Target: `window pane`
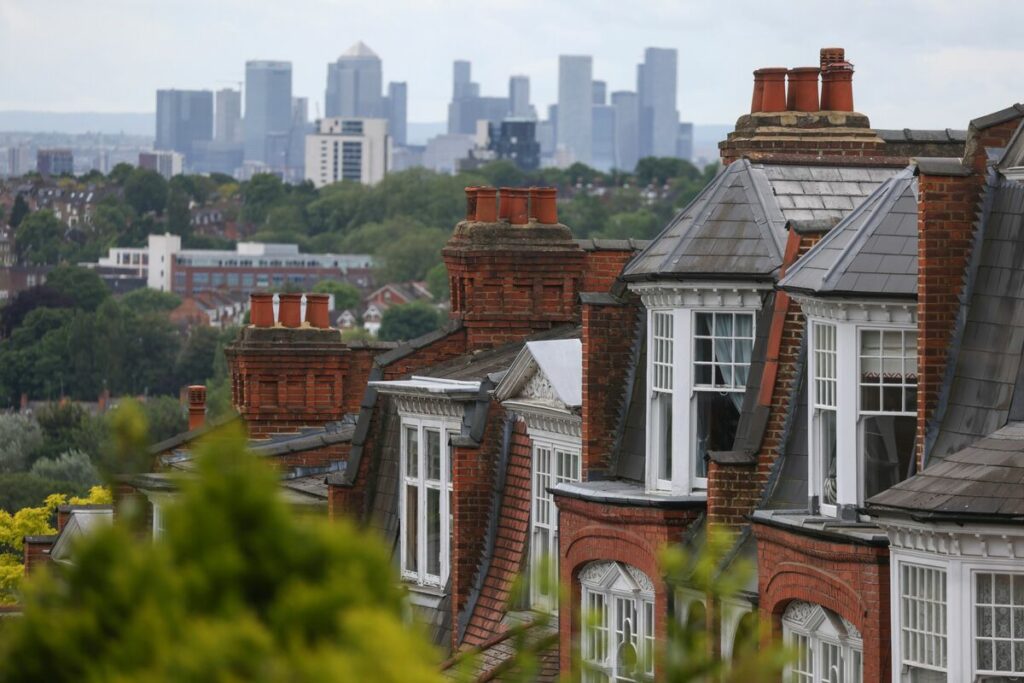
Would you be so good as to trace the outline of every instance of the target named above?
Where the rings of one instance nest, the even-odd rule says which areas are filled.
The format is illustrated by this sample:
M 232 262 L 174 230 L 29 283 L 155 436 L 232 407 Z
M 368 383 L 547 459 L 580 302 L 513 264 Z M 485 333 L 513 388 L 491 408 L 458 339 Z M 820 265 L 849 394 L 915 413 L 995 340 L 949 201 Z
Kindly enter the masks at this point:
M 945 669 L 947 659 L 946 630 L 946 572 L 940 569 L 909 564 L 902 564 L 900 574 L 900 633 L 903 663 L 909 666 L 915 664 Z M 944 674 L 939 678 L 928 678 L 912 677 L 912 680 L 945 680 Z
M 864 479 L 865 497 L 868 498 L 895 485 L 907 477 L 913 456 L 917 421 L 915 417 L 882 415 L 862 418 L 862 428 L 864 463 Z
M 695 316 L 695 327 L 694 336 L 712 336 L 713 324 L 713 313 L 697 313 Z
M 432 488 L 426 488 L 426 495 L 427 508 L 426 512 L 427 534 L 426 540 L 427 544 L 426 573 L 440 577 L 441 571 L 440 554 L 441 537 L 440 491 Z
M 976 670 L 1007 675 L 1024 673 L 1024 575 L 980 573 L 975 576 L 975 632 Z
M 696 458 L 696 477 L 706 477 L 706 468 L 705 455 L 710 451 L 723 451 L 732 449 L 739 418 L 739 407 L 743 394 L 737 393 L 697 392 L 695 396 L 697 407 L 696 437 L 697 441 Z
M 426 448 L 427 467 L 426 478 L 432 480 L 440 480 L 441 476 L 441 462 L 440 431 L 433 429 L 424 429 Z
M 417 542 L 418 534 L 418 486 L 406 486 L 406 506 L 404 518 L 402 522 L 404 526 L 405 544 L 405 550 L 404 569 L 411 572 L 418 572 L 418 546 Z
M 419 456 L 418 441 L 418 431 L 416 427 L 406 427 L 406 474 L 410 477 L 418 477 L 418 460 Z
M 658 392 L 653 395 L 652 411 L 654 418 L 653 448 L 652 452 L 657 459 L 657 475 L 659 479 L 670 480 L 672 475 L 672 395 Z
M 818 444 L 821 466 L 821 502 L 826 504 L 833 505 L 837 504 L 837 412 L 833 410 L 819 410 L 817 418 L 818 436 Z

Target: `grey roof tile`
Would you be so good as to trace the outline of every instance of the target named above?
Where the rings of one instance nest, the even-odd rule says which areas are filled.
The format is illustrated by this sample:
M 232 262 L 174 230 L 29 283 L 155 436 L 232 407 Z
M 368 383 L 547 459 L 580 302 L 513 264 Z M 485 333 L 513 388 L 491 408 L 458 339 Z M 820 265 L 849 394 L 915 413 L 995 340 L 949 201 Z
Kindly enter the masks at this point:
M 916 297 L 917 252 L 916 181 L 909 169 L 904 169 L 881 185 L 842 220 L 788 271 L 787 275 L 780 282 L 781 287 L 796 291 L 805 291 L 825 295 L 859 295 L 897 297 Z M 834 187 L 844 183 L 832 183 Z

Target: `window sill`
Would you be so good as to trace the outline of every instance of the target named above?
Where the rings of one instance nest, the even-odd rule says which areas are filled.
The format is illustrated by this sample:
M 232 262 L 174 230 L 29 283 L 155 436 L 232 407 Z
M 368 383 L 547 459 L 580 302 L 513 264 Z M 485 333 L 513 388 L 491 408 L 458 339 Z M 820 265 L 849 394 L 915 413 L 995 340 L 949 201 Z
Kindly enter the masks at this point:
M 410 580 L 406 579 L 402 581 L 408 590 L 410 603 L 415 606 L 430 609 L 436 609 L 447 594 L 444 590 L 437 586 L 423 585 L 412 583 Z
M 673 508 L 700 507 L 706 505 L 707 496 L 705 492 L 697 492 L 689 495 L 670 492 L 647 491 L 641 483 L 618 480 L 605 480 L 573 483 L 562 483 L 550 489 L 554 494 L 598 503 L 639 507 Z

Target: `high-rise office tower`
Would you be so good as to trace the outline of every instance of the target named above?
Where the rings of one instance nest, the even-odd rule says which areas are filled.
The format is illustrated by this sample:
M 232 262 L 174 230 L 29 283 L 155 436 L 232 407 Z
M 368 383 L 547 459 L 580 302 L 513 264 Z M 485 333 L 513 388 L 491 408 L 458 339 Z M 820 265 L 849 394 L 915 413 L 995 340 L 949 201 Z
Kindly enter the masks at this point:
M 594 80 L 592 83 L 592 91 L 593 99 L 592 101 L 594 105 L 603 105 L 607 104 L 607 85 L 605 81 L 599 80 Z
M 246 62 L 245 114 L 244 119 L 244 161 L 261 162 L 275 168 L 284 166 L 286 161 L 281 152 L 287 152 L 288 144 L 282 145 L 282 140 L 287 140 L 292 126 L 292 78 L 291 63 L 286 61 L 258 61 Z
M 456 60 L 453 69 L 453 98 L 448 107 L 448 134 L 476 135 L 478 121 L 499 122 L 509 115 L 509 99 L 502 97 L 481 97 L 479 85 L 471 81 L 470 62 L 461 60 Z
M 37 164 L 36 169 L 43 177 L 66 175 L 74 174 L 74 161 L 72 149 L 66 148 L 42 149 L 37 149 Z
M 629 91 L 619 91 L 611 93 L 611 105 L 615 111 L 615 167 L 626 172 L 631 172 L 635 169 L 638 159 L 638 118 L 639 114 L 637 93 Z
M 672 157 L 676 155 L 679 130 L 679 114 L 676 107 L 677 97 L 677 50 L 669 48 L 646 48 L 643 64 L 638 67 L 638 80 L 637 87 L 640 111 L 640 156 Z
M 241 123 L 241 94 L 239 90 L 231 89 L 223 89 L 216 92 L 215 98 L 214 141 L 221 143 L 242 143 L 243 135 Z
M 406 146 L 407 138 L 407 106 L 408 90 L 406 82 L 390 82 L 388 86 L 387 105 L 387 114 L 389 133 L 394 145 Z
M 509 116 L 517 118 L 533 118 L 535 115 L 530 103 L 530 81 L 528 76 L 522 75 L 512 75 L 509 80 Z
M 590 165 L 595 168 L 604 172 L 610 171 L 615 165 L 615 153 L 616 149 L 615 134 L 615 107 L 605 104 L 594 104 L 592 108 L 592 145 Z
M 184 155 L 186 166 L 194 162 L 202 142 L 211 141 L 213 133 L 213 92 L 203 90 L 170 90 L 157 90 L 156 132 L 155 149 L 175 151 Z
M 563 55 L 559 59 L 558 111 L 557 126 L 556 130 L 558 146 L 564 148 L 575 162 L 589 164 L 591 160 L 593 88 L 592 83 L 592 57 Z
M 328 65 L 327 84 L 325 96 L 325 115 L 329 117 L 376 117 L 382 115 L 382 62 L 376 53 L 361 41 L 353 45 L 339 57 L 337 61 Z

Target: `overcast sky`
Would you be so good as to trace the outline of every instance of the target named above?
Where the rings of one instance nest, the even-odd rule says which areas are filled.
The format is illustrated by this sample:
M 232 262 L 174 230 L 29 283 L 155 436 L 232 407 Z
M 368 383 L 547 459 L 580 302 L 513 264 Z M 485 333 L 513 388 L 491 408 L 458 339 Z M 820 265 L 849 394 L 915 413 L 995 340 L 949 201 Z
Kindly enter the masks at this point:
M 509 74 L 524 73 L 531 77 L 532 99 L 540 111 L 556 97 L 558 54 L 593 54 L 595 78 L 608 81 L 609 90 L 635 89 L 635 68 L 646 46 L 673 47 L 679 51 L 679 109 L 683 119 L 700 123 L 730 123 L 749 106 L 752 70 L 758 67 L 816 65 L 820 46 L 841 45 L 856 68 L 854 87 L 856 109 L 869 115 L 875 127 L 965 127 L 968 120 L 1024 99 L 1024 2 L 1017 0 L 868 0 L 838 3 L 804 0 L 437 0 L 0 0 L 0 108 L 58 111 L 154 111 L 156 88 L 218 89 L 243 79 L 246 59 L 281 59 L 293 62 L 294 93 L 322 106 L 326 65 L 357 40 L 363 40 L 383 58 L 384 80 L 408 81 L 410 121 L 444 121 L 451 92 L 451 61 L 468 58 L 484 95 L 505 95 Z

